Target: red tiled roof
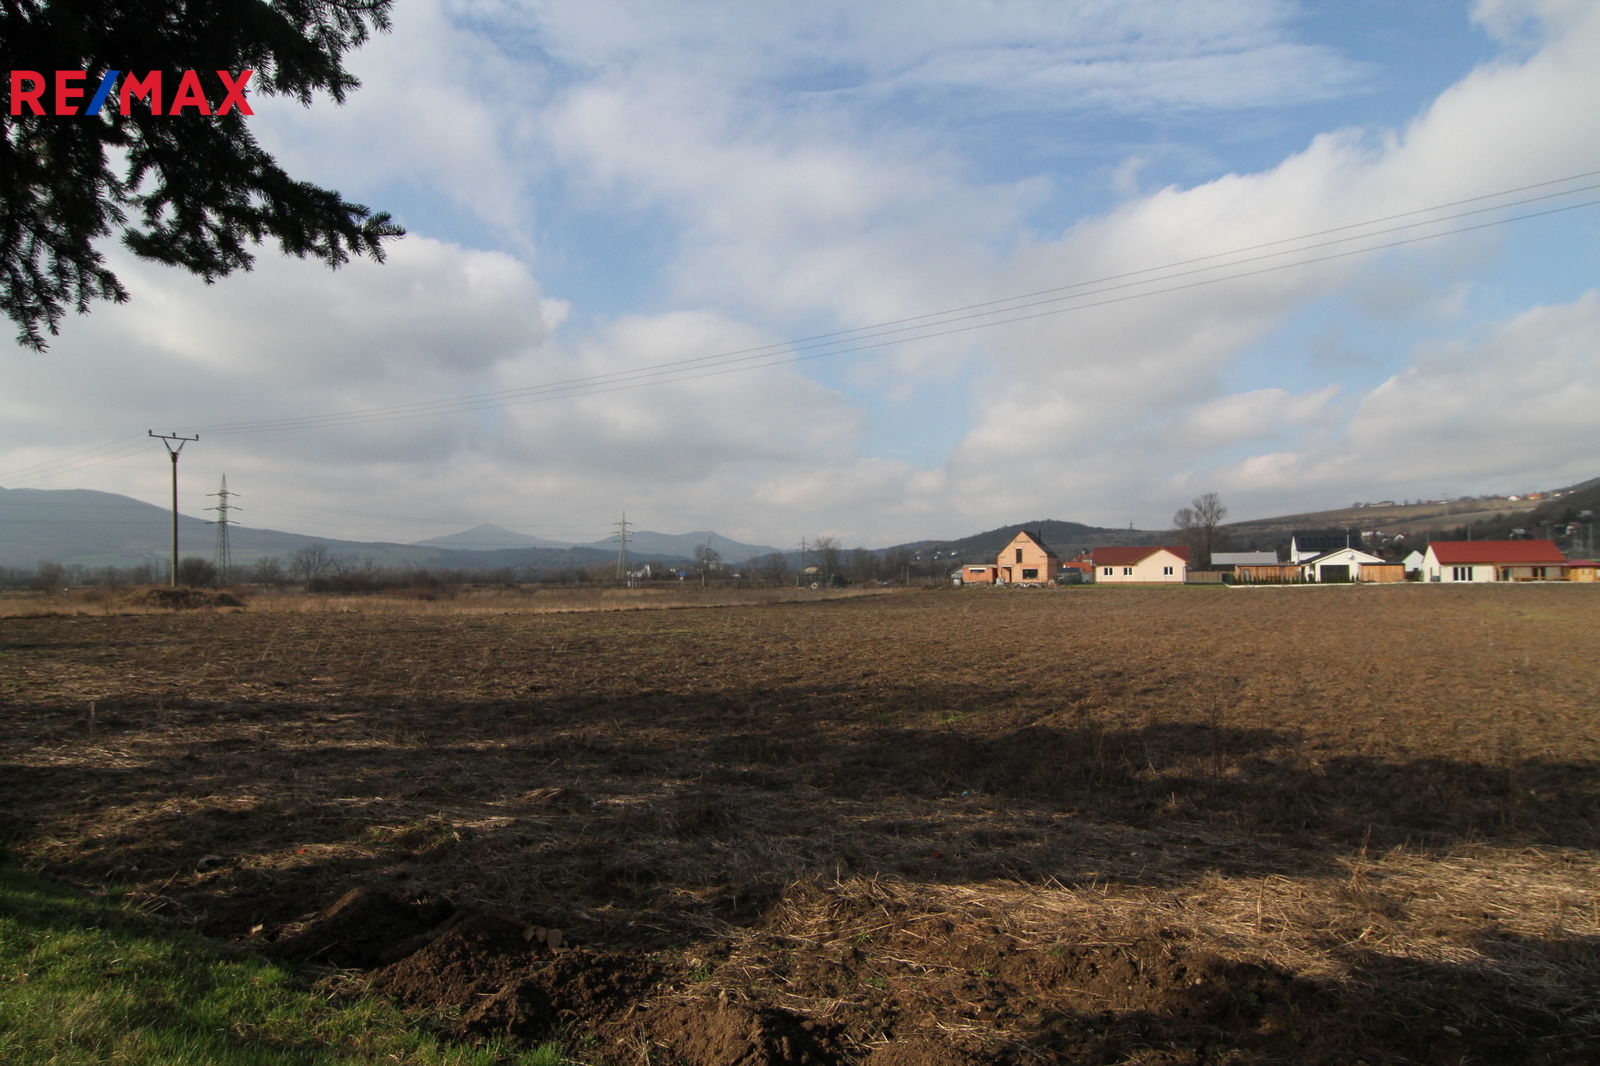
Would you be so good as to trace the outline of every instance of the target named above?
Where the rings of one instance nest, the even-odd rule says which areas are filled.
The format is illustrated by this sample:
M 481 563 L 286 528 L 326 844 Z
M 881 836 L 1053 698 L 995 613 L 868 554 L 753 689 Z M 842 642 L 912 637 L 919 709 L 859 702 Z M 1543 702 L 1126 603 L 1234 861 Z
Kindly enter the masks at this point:
M 1477 564 L 1560 564 L 1566 561 L 1554 541 L 1547 540 L 1434 541 L 1429 548 L 1441 565 Z
M 1189 561 L 1189 549 L 1183 546 L 1117 546 L 1097 547 L 1092 550 L 1093 565 L 1133 566 L 1157 551 L 1165 550 L 1176 555 L 1186 563 Z

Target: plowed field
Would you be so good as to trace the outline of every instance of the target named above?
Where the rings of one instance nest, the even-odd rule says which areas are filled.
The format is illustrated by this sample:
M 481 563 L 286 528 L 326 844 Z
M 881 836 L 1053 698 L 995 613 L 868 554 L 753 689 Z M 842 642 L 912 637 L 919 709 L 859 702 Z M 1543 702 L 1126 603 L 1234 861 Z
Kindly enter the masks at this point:
M 328 611 L 202 610 L 0 619 L 0 842 L 29 866 L 77 883 L 114 884 L 206 932 L 291 959 L 335 988 L 375 987 L 461 1034 L 565 1035 L 578 1062 L 636 1064 L 1316 1063 L 1592 1063 L 1600 1055 L 1600 588 L 1547 586 L 938 590 L 815 603 L 629 612 L 476 614 L 436 609 Z

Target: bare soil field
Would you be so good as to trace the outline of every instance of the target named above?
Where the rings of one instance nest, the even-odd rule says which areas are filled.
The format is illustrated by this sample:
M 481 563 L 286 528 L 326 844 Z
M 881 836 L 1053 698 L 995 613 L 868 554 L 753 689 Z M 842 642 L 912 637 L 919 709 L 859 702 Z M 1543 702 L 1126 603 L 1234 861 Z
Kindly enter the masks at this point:
M 330 990 L 377 988 L 459 1035 L 566 1036 L 575 1061 L 609 1064 L 959 1066 L 1018 1063 L 1594 1063 L 1600 1057 L 1600 594 L 1592 586 L 930 590 L 833 601 L 599 613 L 459 612 L 424 604 L 332 612 L 218 609 L 0 618 L 0 844 L 30 866 L 74 883 L 116 887 L 215 936 L 285 958 Z

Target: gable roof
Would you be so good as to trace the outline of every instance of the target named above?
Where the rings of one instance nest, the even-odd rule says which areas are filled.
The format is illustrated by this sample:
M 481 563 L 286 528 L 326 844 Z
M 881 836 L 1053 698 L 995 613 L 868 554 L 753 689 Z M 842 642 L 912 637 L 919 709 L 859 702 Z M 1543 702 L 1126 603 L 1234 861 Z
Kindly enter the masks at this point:
M 1341 547 L 1336 549 L 1324 552 L 1310 559 L 1302 561 L 1301 565 L 1312 566 L 1319 564 L 1338 556 L 1348 556 L 1351 561 L 1366 565 L 1373 565 L 1385 562 L 1380 558 L 1356 548 Z
M 1362 543 L 1359 532 L 1352 530 L 1324 530 L 1297 531 L 1291 532 L 1291 543 L 1295 551 L 1321 553 L 1343 548 L 1358 546 Z
M 1164 550 L 1176 555 L 1185 563 L 1189 563 L 1189 551 L 1187 547 L 1177 546 L 1147 545 L 1143 546 L 1117 546 L 1095 547 L 1091 553 L 1094 565 L 1113 565 L 1130 566 L 1135 565 L 1154 553 Z
M 1537 540 L 1435 541 L 1430 544 L 1429 549 L 1440 564 L 1449 565 L 1472 564 L 1561 564 L 1566 560 L 1553 540 Z
M 1042 533 L 1037 534 L 1026 530 L 1019 530 L 1017 534 L 1007 543 L 1007 547 L 1015 543 L 1019 537 L 1025 537 L 1046 553 L 1048 557 L 1059 559 L 1059 555 L 1042 541 Z

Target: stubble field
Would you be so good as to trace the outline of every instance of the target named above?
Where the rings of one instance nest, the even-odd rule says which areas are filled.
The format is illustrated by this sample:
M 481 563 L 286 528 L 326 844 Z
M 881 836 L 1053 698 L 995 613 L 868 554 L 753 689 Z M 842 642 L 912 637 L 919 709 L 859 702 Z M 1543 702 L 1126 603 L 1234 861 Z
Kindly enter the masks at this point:
M 396 997 L 448 1031 L 536 1040 L 561 1031 L 578 1062 L 735 1064 L 1218 1063 L 1591 1063 L 1600 1049 L 1600 589 L 1551 585 L 1461 588 L 935 590 L 820 602 L 614 612 L 459 611 L 426 604 L 338 610 L 166 611 L 0 618 L 0 843 L 29 865 L 80 884 L 115 885 L 207 933 L 295 961 L 332 992 L 366 986 Z

